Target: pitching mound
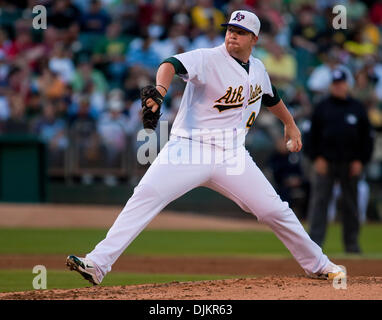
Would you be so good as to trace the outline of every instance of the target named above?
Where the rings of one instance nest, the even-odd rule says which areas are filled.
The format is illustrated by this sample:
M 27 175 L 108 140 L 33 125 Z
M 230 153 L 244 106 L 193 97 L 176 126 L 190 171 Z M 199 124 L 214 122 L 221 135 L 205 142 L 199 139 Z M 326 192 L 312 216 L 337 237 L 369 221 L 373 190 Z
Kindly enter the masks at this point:
M 222 280 L 191 282 L 173 282 L 165 284 L 152 284 L 128 286 L 105 287 L 99 286 L 78 289 L 62 290 L 31 291 L 14 293 L 0 294 L 0 299 L 9 299 L 22 300 L 26 299 L 61 300 L 80 300 L 84 299 L 107 300 L 138 300 L 142 299 L 149 300 L 159 300 L 163 299 L 174 300 L 256 300 L 282 299 L 305 300 L 334 300 L 365 299 L 369 300 L 382 299 L 382 277 L 349 277 L 346 282 L 346 289 L 335 289 L 331 281 L 310 279 L 302 276 L 292 277 L 270 277 Z

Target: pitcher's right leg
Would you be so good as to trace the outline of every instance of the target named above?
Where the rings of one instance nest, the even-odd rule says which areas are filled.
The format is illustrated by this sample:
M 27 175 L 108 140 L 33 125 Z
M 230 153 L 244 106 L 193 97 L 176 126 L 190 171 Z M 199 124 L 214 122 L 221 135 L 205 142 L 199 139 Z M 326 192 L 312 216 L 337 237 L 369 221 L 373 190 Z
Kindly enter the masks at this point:
M 210 173 L 212 169 L 212 165 L 204 164 L 195 165 L 191 163 L 175 163 L 172 161 L 168 161 L 166 152 L 174 150 L 173 154 L 177 154 L 178 150 L 183 150 L 189 147 L 188 144 L 170 142 L 164 148 L 150 167 L 138 185 L 134 190 L 134 193 L 125 206 L 104 239 L 86 257 L 95 263 L 101 270 L 103 276 L 110 271 L 113 264 L 128 246 L 161 210 L 169 203 L 209 179 Z
M 128 201 L 123 209 L 108 232 L 105 239 L 100 242 L 91 253 L 89 253 L 86 257 L 95 263 L 101 270 L 103 275 L 110 271 L 113 264 L 128 246 L 159 212 L 167 205 L 167 201 L 161 197 L 154 187 L 146 184 L 139 184 L 134 190 L 132 197 Z

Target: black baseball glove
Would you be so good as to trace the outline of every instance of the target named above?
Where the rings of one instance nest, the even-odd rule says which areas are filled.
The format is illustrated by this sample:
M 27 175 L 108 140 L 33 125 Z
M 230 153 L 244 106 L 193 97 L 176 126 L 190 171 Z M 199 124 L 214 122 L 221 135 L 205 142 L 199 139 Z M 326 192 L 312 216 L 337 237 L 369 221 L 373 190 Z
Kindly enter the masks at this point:
M 163 97 L 157 89 L 153 85 L 149 85 L 141 89 L 140 96 L 141 94 L 142 112 L 142 117 L 143 125 L 145 129 L 155 129 L 161 115 L 160 110 L 161 105 L 163 102 Z M 147 99 L 152 99 L 157 103 L 159 107 L 156 112 L 152 112 L 151 108 L 146 105 Z

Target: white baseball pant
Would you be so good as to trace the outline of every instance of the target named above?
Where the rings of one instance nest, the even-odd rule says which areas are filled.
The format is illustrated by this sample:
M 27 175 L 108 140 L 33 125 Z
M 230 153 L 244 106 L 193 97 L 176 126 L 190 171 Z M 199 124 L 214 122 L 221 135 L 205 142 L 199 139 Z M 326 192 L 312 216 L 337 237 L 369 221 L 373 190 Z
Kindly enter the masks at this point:
M 108 232 L 106 238 L 99 243 L 86 257 L 96 263 L 104 275 L 111 270 L 113 264 L 129 245 L 160 211 L 168 204 L 194 188 L 201 186 L 208 187 L 222 194 L 235 202 L 245 211 L 253 214 L 262 222 L 269 226 L 277 236 L 284 244 L 307 274 L 317 273 L 324 269 L 330 261 L 318 245 L 312 241 L 287 203 L 282 201 L 272 186 L 255 163 L 244 146 L 238 148 L 238 153 L 221 161 L 228 153 L 209 145 L 203 145 L 203 154 L 211 153 L 213 161 L 199 163 L 190 163 L 191 153 L 193 159 L 200 155 L 201 143 L 190 143 L 191 140 L 182 139 L 178 140 L 171 139 L 164 147 L 134 190 L 132 195 Z M 232 168 L 232 162 L 227 160 L 235 160 L 236 166 L 242 168 L 240 173 L 227 174 L 228 168 Z

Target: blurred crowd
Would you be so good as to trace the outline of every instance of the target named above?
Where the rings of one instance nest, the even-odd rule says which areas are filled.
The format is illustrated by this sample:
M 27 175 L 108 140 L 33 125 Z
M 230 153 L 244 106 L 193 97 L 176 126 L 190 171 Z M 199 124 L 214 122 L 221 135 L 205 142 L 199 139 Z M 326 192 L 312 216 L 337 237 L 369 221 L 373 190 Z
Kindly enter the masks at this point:
M 296 1 L 286 0 L 24 0 L 0 0 L 0 134 L 28 133 L 37 135 L 46 142 L 49 150 L 49 165 L 53 168 L 65 168 L 69 163 L 81 173 L 83 183 L 91 183 L 95 171 L 89 168 L 122 168 L 126 159 L 127 149 L 137 149 L 136 133 L 141 129 L 139 91 L 143 86 L 155 82 L 155 73 L 161 61 L 175 54 L 199 48 L 215 47 L 223 42 L 225 30 L 220 26 L 234 10 L 243 9 L 253 10 L 259 17 L 262 25 L 258 44 L 252 54 L 263 61 L 274 84 L 303 132 L 309 125 L 309 118 L 316 103 L 327 94 L 331 79 L 331 70 L 341 68 L 348 74 L 353 96 L 362 102 L 378 135 L 382 128 L 382 1 L 337 0 Z M 247 139 L 248 149 L 253 150 L 256 161 L 262 166 L 270 169 L 281 193 L 291 186 L 302 186 L 294 189 L 295 194 L 307 190 L 302 155 L 288 154 L 281 140 L 282 126 L 264 107 Z M 165 99 L 162 120 L 167 120 L 170 126 L 177 112 L 185 84 L 179 79 L 175 79 Z M 382 181 L 382 139 L 376 139 L 375 153 L 366 178 L 377 181 Z M 47 9 L 47 29 L 34 29 L 32 7 L 43 4 Z M 346 29 L 334 29 L 332 23 L 335 16 L 331 10 L 339 3 L 347 8 Z M 104 173 L 106 183 L 112 185 L 118 182 L 117 170 Z

